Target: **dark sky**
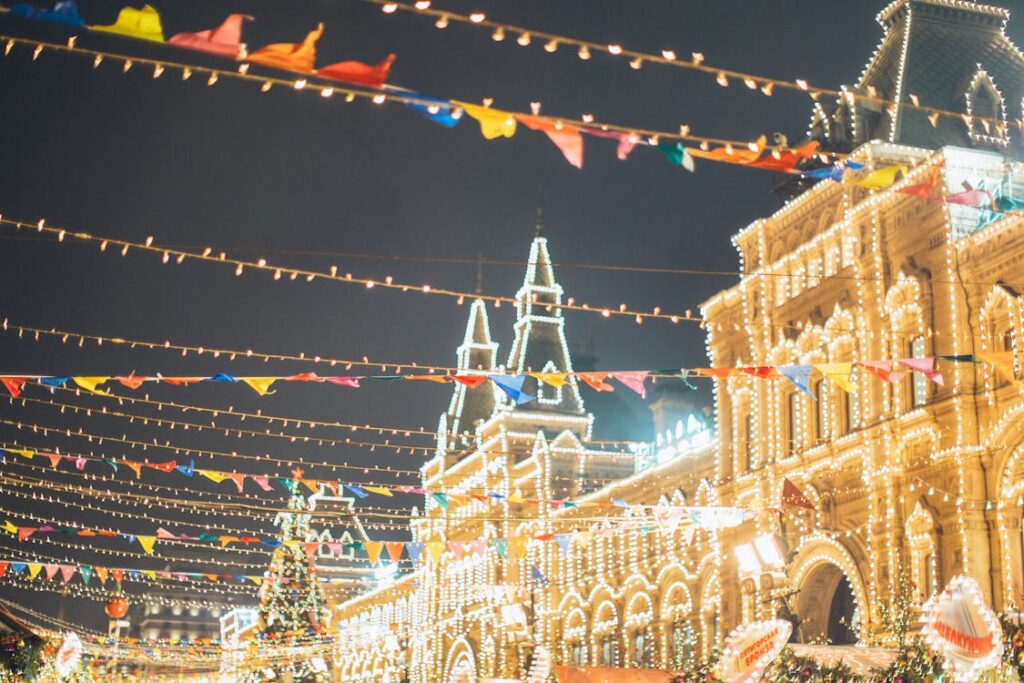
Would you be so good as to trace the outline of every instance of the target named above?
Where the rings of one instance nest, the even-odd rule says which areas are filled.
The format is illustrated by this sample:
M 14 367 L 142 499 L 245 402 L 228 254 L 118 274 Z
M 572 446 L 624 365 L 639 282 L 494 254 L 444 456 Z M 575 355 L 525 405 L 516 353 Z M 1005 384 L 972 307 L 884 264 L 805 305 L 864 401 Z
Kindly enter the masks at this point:
M 583 171 L 570 167 L 543 135 L 522 128 L 513 140 L 485 141 L 471 120 L 449 132 L 394 104 L 377 107 L 280 89 L 262 95 L 254 84 L 224 81 L 214 87 L 136 68 L 126 75 L 109 63 L 94 71 L 82 57 L 44 53 L 36 62 L 22 47 L 0 62 L 3 164 L 0 168 L 0 213 L 135 240 L 221 247 L 238 256 L 320 267 L 472 291 L 476 267 L 280 254 L 278 250 L 526 260 L 540 190 L 553 259 L 560 262 L 733 270 L 738 264 L 729 236 L 776 207 L 771 174 L 705 162 L 691 176 L 644 148 L 620 163 L 610 142 L 588 140 Z M 446 365 L 452 363 L 468 311 L 448 299 L 325 283 L 276 283 L 263 273 L 235 277 L 229 268 L 201 264 L 169 265 L 139 253 L 123 259 L 88 247 L 6 239 L 0 242 L 1 316 L 24 325 L 190 344 Z M 809 100 L 783 91 L 768 99 L 735 84 L 726 91 L 705 75 L 651 65 L 638 72 L 603 54 L 581 63 L 568 48 L 549 56 L 539 45 L 493 44 L 487 31 L 454 25 L 440 32 L 426 19 L 401 13 L 390 16 L 359 0 L 175 2 L 159 2 L 166 34 L 211 27 L 232 11 L 257 17 L 244 31 L 249 46 L 299 39 L 320 20 L 326 23 L 317 64 L 353 59 L 375 61 L 394 51 L 393 83 L 437 96 L 474 101 L 493 96 L 496 106 L 521 111 L 542 100 L 545 113 L 575 117 L 587 111 L 603 121 L 671 131 L 688 122 L 695 133 L 742 139 L 784 130 L 795 141 L 807 127 Z M 855 80 L 882 33 L 874 18 L 883 1 L 817 0 L 644 0 L 521 0 L 517 2 L 444 2 L 452 10 L 483 9 L 492 19 L 647 50 L 703 51 L 711 64 L 831 86 Z M 447 388 L 408 383 L 377 385 L 357 391 L 328 386 L 285 386 L 260 401 L 239 385 L 153 390 L 159 398 L 215 407 L 231 405 L 291 416 L 432 428 L 447 402 Z M 214 362 L 162 353 L 29 342 L 1 333 L 2 373 L 85 374 L 288 373 L 315 369 L 307 365 Z M 644 324 L 569 313 L 569 340 L 592 340 L 602 368 L 659 368 L 703 364 L 703 336 L 694 325 Z M 557 274 L 568 294 L 592 303 L 683 311 L 735 280 L 727 277 L 623 274 L 560 267 Z M 75 420 L 50 410 L 3 407 L 1 416 L 205 446 L 321 460 L 416 466 L 417 458 L 298 448 L 149 429 L 101 418 Z M 81 46 L 222 66 L 218 59 L 112 37 L 81 35 Z M 510 296 L 519 285 L 524 267 L 490 266 L 482 273 L 485 292 Z M 61 29 L 4 18 L 0 28 L 15 35 L 64 39 Z M 112 23 L 120 1 L 81 0 L 81 13 L 92 23 Z M 490 316 L 503 360 L 511 342 L 512 309 L 504 307 Z M 53 517 L 131 524 L 51 505 Z M 75 618 L 102 625 L 99 605 L 87 605 Z M 38 595 L 4 588 L 0 593 L 32 603 Z M 70 439 L 34 445 L 96 448 Z M 48 543 L 34 550 L 64 555 L 58 543 Z M 31 438 L 3 427 L 3 441 Z M 0 505 L 20 505 L 0 492 Z M 1021 42 L 1020 20 L 1010 31 Z

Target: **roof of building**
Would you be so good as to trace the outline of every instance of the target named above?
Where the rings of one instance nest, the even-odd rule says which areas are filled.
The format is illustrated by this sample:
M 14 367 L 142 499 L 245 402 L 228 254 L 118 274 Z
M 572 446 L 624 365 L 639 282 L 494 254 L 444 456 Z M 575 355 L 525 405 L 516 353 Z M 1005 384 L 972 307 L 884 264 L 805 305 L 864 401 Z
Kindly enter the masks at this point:
M 993 148 L 1021 153 L 1024 149 L 1024 132 L 1013 124 L 1024 117 L 1024 55 L 1004 32 L 1010 16 L 1007 9 L 963 0 L 895 0 L 876 16 L 885 34 L 855 85 L 841 88 L 861 98 L 841 97 L 836 101 L 816 103 L 812 116 L 811 137 L 819 139 L 825 149 L 845 151 L 874 139 L 933 150 L 946 145 Z M 993 115 L 1005 125 L 1001 128 L 985 127 L 979 120 L 940 116 L 930 119 L 928 112 L 904 106 L 889 107 L 869 101 L 870 96 L 905 104 L 917 102 L 922 106 L 955 112 L 968 117 Z

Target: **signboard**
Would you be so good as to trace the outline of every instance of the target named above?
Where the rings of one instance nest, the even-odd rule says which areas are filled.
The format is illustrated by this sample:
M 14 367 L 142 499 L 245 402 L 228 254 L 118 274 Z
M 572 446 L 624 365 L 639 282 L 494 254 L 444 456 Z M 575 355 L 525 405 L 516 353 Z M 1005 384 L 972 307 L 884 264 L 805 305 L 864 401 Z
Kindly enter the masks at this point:
M 723 650 L 721 664 L 722 677 L 725 683 L 756 683 L 761 677 L 765 669 L 778 655 L 788 641 L 792 631 L 792 624 L 784 620 L 768 620 L 741 625 L 734 629 L 727 638 Z
M 946 667 L 957 683 L 973 683 L 986 671 L 999 666 L 1002 653 L 1002 630 L 996 615 L 985 602 L 981 589 L 974 579 L 964 576 L 958 576 L 951 580 L 943 592 L 929 600 L 924 607 L 922 614 L 923 631 L 931 647 L 942 654 Z
M 54 664 L 58 675 L 62 678 L 70 674 L 78 665 L 80 661 L 82 652 L 82 644 L 78 636 L 73 632 L 68 632 L 65 637 L 59 650 L 57 651 Z

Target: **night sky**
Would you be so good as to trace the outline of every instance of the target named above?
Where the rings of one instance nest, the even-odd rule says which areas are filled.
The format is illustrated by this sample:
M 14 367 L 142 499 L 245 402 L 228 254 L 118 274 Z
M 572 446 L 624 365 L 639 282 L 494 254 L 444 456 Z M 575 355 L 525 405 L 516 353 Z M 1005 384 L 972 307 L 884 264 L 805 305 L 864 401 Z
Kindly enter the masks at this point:
M 151 69 L 92 68 L 87 58 L 45 52 L 33 63 L 28 48 L 18 48 L 0 62 L 2 165 L 0 169 L 0 211 L 5 216 L 140 241 L 219 248 L 239 257 L 339 271 L 473 291 L 476 266 L 337 254 L 509 260 L 515 265 L 487 265 L 481 274 L 484 292 L 511 296 L 520 284 L 539 202 L 558 278 L 569 295 L 592 304 L 683 312 L 735 281 L 735 276 L 655 275 L 573 268 L 587 263 L 736 271 L 739 262 L 728 238 L 751 221 L 777 209 L 772 173 L 700 161 L 691 175 L 644 148 L 620 163 L 611 142 L 588 139 L 583 171 L 570 167 L 543 135 L 522 128 L 512 140 L 485 141 L 472 120 L 448 131 L 395 104 L 376 106 L 278 89 L 262 95 L 254 83 L 151 76 Z M 323 282 L 274 282 L 266 272 L 234 276 L 231 268 L 207 264 L 162 265 L 155 255 L 99 253 L 95 246 L 49 243 L 0 231 L 0 315 L 15 324 L 129 338 L 284 353 L 451 365 L 469 310 L 449 299 Z M 531 101 L 543 101 L 543 112 L 669 131 L 687 122 L 695 133 L 744 140 L 781 130 L 797 141 L 809 121 L 810 100 L 781 90 L 769 99 L 736 83 L 723 90 L 709 76 L 650 64 L 638 72 L 604 54 L 582 63 L 567 47 L 550 56 L 535 44 L 493 43 L 489 31 L 453 24 L 442 32 L 430 20 L 400 12 L 389 16 L 359 0 L 177 2 L 159 1 L 166 35 L 213 26 L 232 11 L 256 16 L 243 35 L 250 47 L 300 40 L 320 20 L 327 26 L 318 48 L 318 65 L 350 59 L 372 62 L 396 52 L 391 83 L 436 96 L 476 102 L 492 96 L 496 106 L 526 112 Z M 486 11 L 490 19 L 647 50 L 704 51 L 709 64 L 831 86 L 854 81 L 882 35 L 873 17 L 886 2 L 846 0 L 700 1 L 519 0 L 515 3 L 450 1 L 443 8 Z M 314 419 L 433 429 L 451 390 L 428 383 L 376 384 L 357 390 L 325 385 L 279 385 L 276 395 L 258 400 L 245 386 L 151 387 L 153 398 Z M 2 374 L 285 374 L 329 368 L 177 356 L 173 353 L 23 339 L 1 332 Z M 567 313 L 569 342 L 593 344 L 600 369 L 680 367 L 705 363 L 703 333 L 695 326 Z M 158 429 L 99 416 L 76 418 L 49 408 L 5 405 L 0 417 L 42 424 L 287 458 L 416 468 L 422 458 Z M 0 441 L 159 460 L 175 456 L 28 433 L 0 425 Z M 226 60 L 107 36 L 80 34 L 80 46 L 227 67 Z M 145 561 L 86 555 L 55 542 L 23 543 L 2 537 L 0 547 L 91 562 L 143 567 Z M 154 525 L 47 503 L 37 514 L 143 532 Z M 3 33 L 63 41 L 64 29 L 3 17 Z M 80 0 L 81 13 L 91 23 L 113 23 L 120 1 Z M 502 361 L 510 350 L 512 308 L 489 311 Z M 0 587 L 0 596 L 54 611 L 56 602 L 40 593 Z M 100 603 L 82 602 L 69 619 L 105 629 Z M 9 466 L 4 471 L 77 484 L 82 480 Z M 53 400 L 97 408 L 114 402 L 57 394 Z M 164 511 L 186 531 L 201 530 L 202 519 Z M 0 516 L 25 504 L 0 489 Z M 180 487 L 183 479 L 169 475 L 142 480 Z M 1009 26 L 1017 44 L 1024 42 L 1024 21 Z M 25 395 L 49 400 L 38 387 Z

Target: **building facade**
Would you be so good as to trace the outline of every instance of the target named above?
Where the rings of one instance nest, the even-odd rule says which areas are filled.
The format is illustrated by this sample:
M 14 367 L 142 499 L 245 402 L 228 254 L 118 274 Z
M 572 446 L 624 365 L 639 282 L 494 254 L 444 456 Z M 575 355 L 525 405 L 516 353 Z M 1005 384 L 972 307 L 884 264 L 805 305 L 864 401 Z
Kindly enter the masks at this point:
M 1004 34 L 1008 11 L 963 0 L 896 0 L 878 16 L 885 35 L 858 81 L 832 104 L 817 97 L 809 136 L 871 169 L 901 165 L 906 171 L 888 188 L 827 181 L 803 189 L 780 210 L 734 235 L 743 277 L 703 305 L 709 361 L 715 367 L 830 364 L 829 376 L 812 370 L 806 393 L 782 376 L 745 374 L 714 380 L 715 440 L 698 421 L 659 418 L 657 441 L 630 450 L 592 441 L 593 420 L 573 379 L 560 386 L 527 385 L 539 401 L 517 406 L 488 383 L 475 390 L 459 384 L 439 426 L 437 454 L 423 468 L 423 487 L 480 497 L 443 506 L 429 498 L 411 529 L 414 540 L 457 544 L 407 576 L 335 607 L 339 641 L 334 669 L 343 681 L 462 681 L 523 677 L 542 663 L 679 668 L 710 655 L 737 623 L 778 615 L 792 617 L 802 642 L 886 644 L 904 616 L 960 572 L 976 578 L 997 610 L 1018 609 L 1024 599 L 1024 404 L 1020 386 L 1024 216 L 947 203 L 942 198 L 970 187 L 1001 198 L 1024 197 L 1024 165 L 1019 164 L 1024 129 L 1024 56 Z M 517 297 L 516 335 L 506 365 L 499 366 L 483 303 L 474 303 L 458 359 L 461 372 L 571 372 L 560 301 L 544 237 L 535 238 L 526 279 Z M 637 520 L 619 501 L 635 504 L 744 507 L 755 512 L 737 527 L 705 530 L 663 519 Z M 870 98 L 922 104 L 964 114 L 957 125 L 902 106 L 873 107 Z M 459 553 L 458 543 L 536 536 L 517 554 L 487 546 Z M 910 373 L 885 361 L 937 357 L 938 374 Z M 800 490 L 814 510 L 785 506 L 786 480 Z M 901 191 L 934 179 L 936 189 L 929 200 Z M 551 536 L 574 534 L 564 550 Z

